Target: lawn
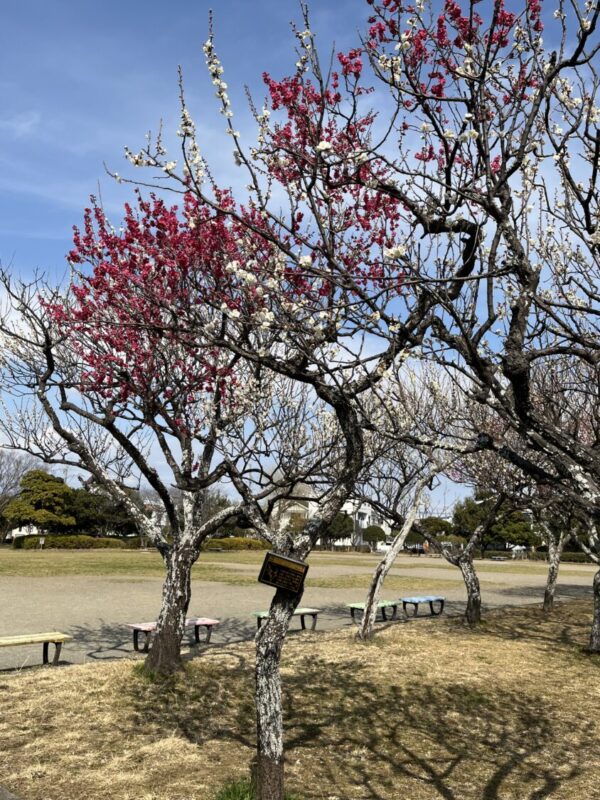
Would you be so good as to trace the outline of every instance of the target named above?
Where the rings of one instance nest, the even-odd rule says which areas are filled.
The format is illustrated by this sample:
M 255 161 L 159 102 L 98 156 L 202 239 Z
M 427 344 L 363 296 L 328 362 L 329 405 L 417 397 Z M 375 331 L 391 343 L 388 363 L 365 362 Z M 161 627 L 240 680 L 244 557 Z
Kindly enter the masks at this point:
M 64 551 L 60 550 L 36 551 L 0 549 L 0 576 L 43 577 L 70 575 L 110 576 L 136 578 L 163 576 L 165 572 L 162 560 L 156 551 L 98 550 Z M 242 586 L 255 586 L 260 565 L 264 558 L 264 551 L 234 551 L 236 552 L 203 553 L 193 569 L 192 576 L 197 580 L 220 582 Z M 370 583 L 372 571 L 377 563 L 377 557 L 370 560 L 362 559 L 359 565 L 353 557 L 331 559 L 325 554 L 312 554 L 310 564 L 335 567 L 333 574 L 307 578 L 306 586 L 336 589 L 366 589 Z M 422 561 L 418 566 L 439 569 L 440 577 L 420 578 L 409 574 L 413 563 L 399 565 L 399 569 L 409 571 L 408 575 L 390 574 L 386 580 L 386 588 L 392 591 L 442 591 L 456 587 L 460 577 L 455 567 L 432 560 Z M 344 567 L 360 567 L 363 571 L 344 574 Z M 502 586 L 496 582 L 488 585 Z
M 306 800 L 595 800 L 600 797 L 600 725 L 598 718 L 600 659 L 583 653 L 591 618 L 589 602 L 562 603 L 550 618 L 534 608 L 491 611 L 480 631 L 472 632 L 452 617 L 386 626 L 371 645 L 357 644 L 351 631 L 297 634 L 285 645 L 283 670 L 289 788 Z M 252 644 L 244 644 L 204 649 L 174 686 L 162 687 L 146 682 L 132 662 L 124 661 L 54 669 L 41 668 L 0 676 L 0 773 L 3 785 L 28 800 L 134 800 L 210 800 L 227 779 L 246 775 L 253 753 Z

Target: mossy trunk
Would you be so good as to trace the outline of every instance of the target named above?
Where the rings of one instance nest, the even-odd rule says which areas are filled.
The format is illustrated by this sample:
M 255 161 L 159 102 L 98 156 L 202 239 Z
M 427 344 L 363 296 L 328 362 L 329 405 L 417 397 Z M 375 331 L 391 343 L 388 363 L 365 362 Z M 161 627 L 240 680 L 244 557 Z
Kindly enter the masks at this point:
M 302 596 L 279 588 L 274 596 L 268 616 L 263 622 L 256 635 L 256 669 L 257 759 L 257 800 L 283 800 L 284 784 L 284 759 L 283 716 L 281 690 L 280 663 L 283 645 L 291 617 Z
M 173 548 L 165 556 L 167 573 L 163 586 L 162 603 L 157 622 L 157 627 L 150 650 L 145 660 L 144 669 L 146 674 L 163 677 L 168 677 L 182 668 L 180 649 L 185 627 L 185 621 L 191 598 L 191 570 L 198 556 L 190 547 Z

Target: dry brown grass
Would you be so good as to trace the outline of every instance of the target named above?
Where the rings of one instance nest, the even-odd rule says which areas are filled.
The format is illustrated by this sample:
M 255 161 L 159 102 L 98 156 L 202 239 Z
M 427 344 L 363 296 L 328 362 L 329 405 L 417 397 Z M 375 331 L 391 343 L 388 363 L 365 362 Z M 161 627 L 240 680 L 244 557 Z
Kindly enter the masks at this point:
M 581 602 L 561 605 L 550 618 L 533 608 L 494 611 L 475 633 L 451 617 L 385 626 L 370 645 L 358 645 L 351 631 L 295 635 L 286 643 L 283 671 L 285 694 L 288 781 L 291 789 L 308 800 L 590 800 L 600 799 L 600 725 L 598 718 L 600 659 L 584 653 L 590 619 L 589 605 Z M 0 676 L 0 783 L 28 800 L 209 800 L 228 778 L 245 775 L 253 753 L 252 645 L 245 644 L 202 650 L 175 684 L 163 686 L 146 682 L 131 661 L 42 669 Z

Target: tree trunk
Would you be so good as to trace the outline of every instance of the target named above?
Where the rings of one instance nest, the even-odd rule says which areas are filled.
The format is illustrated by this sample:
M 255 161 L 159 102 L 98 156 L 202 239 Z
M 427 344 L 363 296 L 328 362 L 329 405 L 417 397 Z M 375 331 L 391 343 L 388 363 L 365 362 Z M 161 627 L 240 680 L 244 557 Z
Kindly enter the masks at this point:
M 418 485 L 412 505 L 399 532 L 393 541 L 389 550 L 376 568 L 366 597 L 365 606 L 357 637 L 362 640 L 372 639 L 379 600 L 384 581 L 404 545 L 406 538 L 412 527 L 416 517 L 422 486 Z
M 465 618 L 469 625 L 477 625 L 481 620 L 481 596 L 479 579 L 474 568 L 472 558 L 468 557 L 466 558 L 459 558 L 458 562 L 464 581 L 467 593 L 467 605 L 465 614 Z
M 357 635 L 358 638 L 365 641 L 371 639 L 373 636 L 378 604 L 385 578 L 391 566 L 386 564 L 388 553 L 384 559 L 377 565 L 366 597 L 365 606 Z
M 167 677 L 182 668 L 180 649 L 185 627 L 185 619 L 188 611 L 191 595 L 191 569 L 197 558 L 197 554 L 188 547 L 173 548 L 165 555 L 167 574 L 163 585 L 162 604 L 152 645 L 144 665 L 145 674 Z
M 280 662 L 283 644 L 291 617 L 303 594 L 295 594 L 278 588 L 272 600 L 269 615 L 262 624 L 256 635 L 256 670 L 257 754 L 257 800 L 283 800 L 284 773 L 283 718 L 281 693 Z
M 562 553 L 566 539 L 562 534 L 557 541 L 551 536 L 548 537 L 548 560 L 549 558 L 548 572 L 543 604 L 543 608 L 544 612 L 549 612 L 553 609 L 555 593 Z
M 598 570 L 594 577 L 593 586 L 594 602 L 593 619 L 590 638 L 589 650 L 593 653 L 600 653 L 600 570 Z

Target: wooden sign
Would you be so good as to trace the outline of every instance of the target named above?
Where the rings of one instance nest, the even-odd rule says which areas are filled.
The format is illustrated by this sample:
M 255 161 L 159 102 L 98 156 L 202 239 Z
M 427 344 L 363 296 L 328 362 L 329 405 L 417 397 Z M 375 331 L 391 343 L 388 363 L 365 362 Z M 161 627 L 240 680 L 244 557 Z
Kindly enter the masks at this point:
M 298 592 L 302 590 L 305 577 L 308 570 L 308 564 L 302 561 L 293 558 L 285 557 L 269 551 L 266 555 L 258 579 L 258 581 L 267 585 L 287 590 L 293 592 Z

